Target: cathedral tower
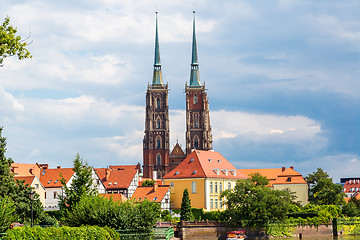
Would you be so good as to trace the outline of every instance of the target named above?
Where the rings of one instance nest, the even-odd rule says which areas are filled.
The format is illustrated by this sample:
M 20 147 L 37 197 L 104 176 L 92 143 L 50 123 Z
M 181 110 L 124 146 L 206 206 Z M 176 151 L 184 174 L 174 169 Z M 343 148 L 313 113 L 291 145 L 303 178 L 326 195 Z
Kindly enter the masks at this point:
M 212 150 L 212 136 L 210 122 L 209 109 L 209 105 L 205 85 L 201 85 L 199 75 L 199 66 L 198 61 L 196 40 L 195 27 L 195 13 L 194 11 L 193 26 L 192 53 L 191 71 L 190 78 L 190 85 L 185 84 L 186 102 L 186 155 L 189 155 L 193 149 L 206 150 Z
M 146 96 L 146 110 L 145 127 L 143 145 L 143 176 L 146 178 L 153 178 L 155 177 L 160 178 L 170 171 L 169 160 L 169 124 L 168 101 L 168 85 L 163 84 L 162 77 L 160 55 L 158 33 L 157 11 L 156 13 L 156 25 L 155 48 L 154 67 L 153 80 L 151 85 L 148 85 Z M 155 170 L 157 176 L 152 176 Z

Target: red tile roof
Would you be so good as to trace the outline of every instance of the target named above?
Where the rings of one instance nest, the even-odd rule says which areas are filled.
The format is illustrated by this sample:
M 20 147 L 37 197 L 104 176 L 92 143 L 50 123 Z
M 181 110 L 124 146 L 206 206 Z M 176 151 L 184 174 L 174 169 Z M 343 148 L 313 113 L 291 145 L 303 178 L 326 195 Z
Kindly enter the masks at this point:
M 239 171 L 227 160 L 219 153 L 213 151 L 195 150 L 185 158 L 178 166 L 163 177 L 163 179 L 170 179 L 193 178 L 217 178 L 240 179 L 246 178 L 248 177 Z
M 39 165 L 37 164 L 28 164 L 16 163 L 12 163 L 11 168 L 12 166 L 12 171 L 14 172 L 15 176 L 35 176 L 39 178 L 40 178 L 40 172 L 41 170 Z
M 59 168 L 55 169 L 43 169 L 41 173 L 40 180 L 41 184 L 46 188 L 57 187 L 62 187 L 60 180 L 61 179 L 60 175 L 61 173 L 66 182 L 67 183 L 70 179 L 73 176 L 74 172 L 72 168 Z
M 115 194 L 111 193 L 113 194 L 99 194 L 99 196 L 109 199 L 112 199 L 114 201 L 121 201 L 119 202 L 127 201 L 127 199 L 124 195 L 120 193 Z
M 138 186 L 142 186 L 142 183 L 146 181 L 147 180 L 152 181 L 150 180 L 154 180 L 150 178 L 141 178 L 141 180 L 139 180 Z M 163 181 L 161 180 L 156 180 L 155 182 L 159 184 L 157 185 L 163 185 Z
M 129 165 L 127 166 L 111 166 L 108 168 L 99 168 L 95 169 L 95 171 L 104 185 L 106 189 L 127 189 L 130 185 L 138 170 L 137 171 L 136 165 Z M 108 170 L 108 178 L 106 178 L 106 173 Z
M 136 201 L 143 201 L 146 199 L 150 201 L 161 202 L 170 188 L 170 186 L 166 185 L 162 185 L 164 186 L 158 186 L 155 191 L 155 188 L 151 186 L 143 187 L 145 186 L 139 186 L 134 193 L 131 198 L 132 199 L 133 199 Z
M 266 177 L 269 181 L 270 185 L 279 184 L 300 184 L 306 183 L 306 182 L 302 175 L 294 170 L 291 166 L 290 168 L 282 168 L 262 169 L 239 169 L 241 172 L 248 176 L 255 173 L 260 173 L 261 175 Z
M 28 184 L 30 187 L 33 182 L 35 177 L 36 176 L 15 176 L 14 179 L 16 179 L 20 181 L 25 181 L 24 184 L 24 185 Z
M 346 181 L 343 188 L 345 193 L 351 193 L 360 192 L 360 181 L 358 180 L 348 180 L 350 181 Z

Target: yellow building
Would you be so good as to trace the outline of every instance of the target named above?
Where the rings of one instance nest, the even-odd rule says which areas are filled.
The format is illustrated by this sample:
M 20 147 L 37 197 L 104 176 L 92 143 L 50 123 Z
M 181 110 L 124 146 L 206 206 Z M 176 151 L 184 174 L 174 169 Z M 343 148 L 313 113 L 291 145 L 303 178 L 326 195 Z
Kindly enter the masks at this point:
M 192 208 L 201 208 L 205 211 L 221 210 L 225 209 L 223 202 L 219 195 L 226 189 L 233 189 L 237 180 L 247 178 L 244 174 L 239 171 L 227 160 L 219 153 L 212 151 L 195 150 L 185 158 L 178 166 L 163 177 L 164 185 L 170 185 L 170 194 L 171 208 L 176 209 L 181 208 L 182 195 L 185 188 L 188 189 Z
M 296 198 L 295 200 L 300 202 L 302 205 L 306 205 L 308 202 L 308 185 L 302 175 L 296 171 L 295 171 L 293 167 L 288 168 L 282 167 L 283 168 L 261 169 L 237 169 L 248 177 L 250 174 L 259 173 L 264 176 L 269 180 L 270 188 L 280 190 L 288 189 L 295 194 Z

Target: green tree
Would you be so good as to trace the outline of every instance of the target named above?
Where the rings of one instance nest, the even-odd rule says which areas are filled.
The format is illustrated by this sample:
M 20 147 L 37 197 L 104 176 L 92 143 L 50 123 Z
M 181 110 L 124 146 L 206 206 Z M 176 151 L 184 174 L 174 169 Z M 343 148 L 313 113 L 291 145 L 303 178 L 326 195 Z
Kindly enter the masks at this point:
M 194 216 L 192 212 L 191 205 L 191 201 L 189 197 L 189 193 L 186 187 L 183 192 L 183 194 L 181 206 L 181 210 L 180 215 L 181 213 L 180 220 L 186 221 L 190 221 L 194 220 Z
M 60 182 L 61 182 L 63 186 L 64 194 L 65 195 L 59 196 L 60 201 L 59 204 L 61 210 L 66 214 L 66 212 L 71 210 L 74 205 L 79 202 L 82 197 L 88 195 L 95 195 L 97 192 L 93 186 L 92 173 L 92 168 L 87 163 L 83 161 L 78 152 L 73 161 L 73 165 L 74 177 L 69 188 L 66 184 L 66 181 L 61 174 Z
M 142 183 L 142 186 L 154 186 L 155 180 L 151 179 L 151 180 L 148 179 Z
M 22 40 L 20 36 L 16 36 L 17 30 L 16 28 L 10 25 L 10 18 L 6 17 L 2 25 L 0 25 L 0 66 L 3 66 L 3 60 L 7 57 L 17 55 L 19 60 L 26 58 L 32 58 L 32 56 L 28 50 L 27 51 L 26 46 L 29 44 L 25 41 L 27 40 Z
M 14 214 L 13 216 L 14 209 L 14 205 L 12 201 L 10 199 L 6 198 L 0 198 L 0 233 L 4 233 L 8 230 L 10 225 L 15 219 Z
M 19 221 L 23 223 L 30 222 L 31 220 L 31 201 L 28 193 L 34 189 L 28 185 L 25 185 L 23 181 L 14 180 L 14 175 L 11 169 L 12 159 L 5 156 L 6 150 L 6 138 L 2 136 L 2 132 L 3 128 L 0 126 L 0 199 L 7 198 L 14 204 L 14 221 Z M 35 199 L 33 203 L 34 222 L 37 223 L 41 221 L 44 217 L 44 212 L 43 207 L 39 199 L 37 194 L 35 194 Z
M 268 181 L 259 174 L 254 174 L 248 179 L 244 179 L 238 180 L 235 188 L 231 190 L 227 190 L 222 193 L 222 197 L 225 197 L 225 204 L 228 206 L 223 215 L 227 217 L 229 222 L 235 225 L 244 226 L 265 226 L 270 221 L 285 221 L 287 218 L 287 214 L 292 210 L 295 203 L 292 199 L 292 196 L 289 191 L 283 190 L 271 190 L 268 186 Z
M 342 205 L 346 203 L 344 199 L 345 195 L 342 191 L 342 186 L 333 183 L 332 178 L 328 177 L 330 176 L 320 168 L 318 168 L 317 171 L 310 174 L 305 178 L 310 187 L 309 190 L 309 201 L 314 204 L 319 205 Z
M 349 199 L 349 202 L 342 206 L 342 212 L 345 216 L 350 217 L 356 217 L 360 216 L 360 200 L 354 196 Z

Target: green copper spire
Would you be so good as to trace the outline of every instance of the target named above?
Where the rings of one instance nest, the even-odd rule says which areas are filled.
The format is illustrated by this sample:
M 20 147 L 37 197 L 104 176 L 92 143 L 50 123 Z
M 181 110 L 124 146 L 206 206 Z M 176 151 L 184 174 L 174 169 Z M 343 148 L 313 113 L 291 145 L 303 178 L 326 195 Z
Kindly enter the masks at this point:
M 190 81 L 190 85 L 188 86 L 201 86 L 200 82 L 199 73 L 199 68 L 197 52 L 196 38 L 195 29 L 195 11 L 193 11 L 194 15 L 193 20 L 193 34 L 192 51 L 192 55 L 191 70 Z
M 156 28 L 155 45 L 155 49 L 154 64 L 153 85 L 163 85 L 162 78 L 161 66 L 160 55 L 159 45 L 158 32 L 158 28 L 157 11 L 156 13 Z

